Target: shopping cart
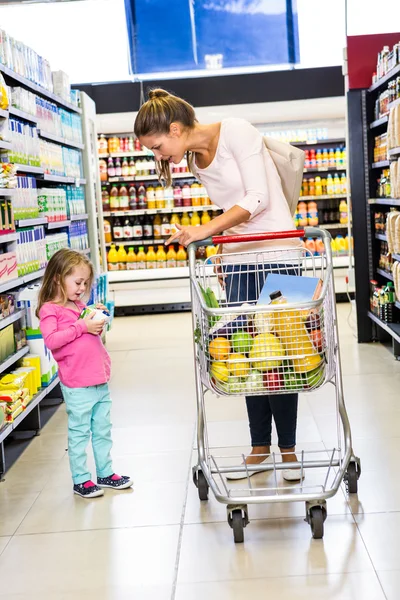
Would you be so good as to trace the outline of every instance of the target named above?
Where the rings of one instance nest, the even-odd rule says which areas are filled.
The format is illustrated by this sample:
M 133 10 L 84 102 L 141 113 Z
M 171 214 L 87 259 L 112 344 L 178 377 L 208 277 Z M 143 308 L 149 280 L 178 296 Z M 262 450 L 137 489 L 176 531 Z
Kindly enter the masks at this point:
M 207 500 L 210 487 L 218 501 L 227 505 L 228 522 L 233 530 L 235 543 L 244 540 L 244 528 L 249 523 L 248 504 L 291 502 L 305 501 L 306 517 L 314 538 L 322 538 L 327 514 L 326 500 L 336 494 L 343 480 L 348 493 L 356 493 L 361 469 L 359 459 L 353 454 L 350 426 L 345 406 L 342 382 L 330 236 L 326 231 L 311 227 L 304 230 L 236 236 L 218 236 L 189 246 L 189 259 L 192 305 L 197 402 L 197 429 L 198 461 L 192 472 L 200 500 Z M 328 382 L 335 386 L 337 439 L 332 448 L 307 449 L 297 453 L 297 462 L 282 463 L 281 454 L 272 452 L 265 463 L 258 465 L 246 465 L 244 454 L 226 455 L 226 448 L 219 451 L 210 447 L 207 430 L 205 395 L 208 390 L 220 396 L 233 396 L 299 393 L 308 393 L 319 389 Z M 264 284 L 272 274 L 316 278 L 307 282 L 315 292 L 310 301 L 288 303 L 278 288 L 265 303 L 263 290 L 262 304 L 257 303 Z M 279 239 L 273 250 L 259 243 L 257 251 L 231 254 L 223 252 L 210 257 L 204 262 L 196 261 L 196 247 L 223 244 L 223 248 L 232 243 L 262 242 Z M 285 240 L 304 237 L 322 238 L 326 252 L 316 257 L 304 247 Z M 289 485 L 280 477 L 282 469 L 299 469 L 299 481 Z M 242 481 L 228 481 L 227 474 L 243 473 Z M 269 287 L 284 280 L 271 277 Z

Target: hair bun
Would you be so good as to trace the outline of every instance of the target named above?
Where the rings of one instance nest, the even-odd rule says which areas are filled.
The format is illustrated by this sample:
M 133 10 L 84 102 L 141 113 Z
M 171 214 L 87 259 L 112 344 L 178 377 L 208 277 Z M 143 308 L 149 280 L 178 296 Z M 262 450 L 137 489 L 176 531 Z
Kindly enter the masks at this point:
M 150 92 L 149 93 L 149 99 L 152 100 L 156 98 L 162 98 L 170 96 L 169 92 L 166 91 L 166 90 L 159 88 L 148 91 Z

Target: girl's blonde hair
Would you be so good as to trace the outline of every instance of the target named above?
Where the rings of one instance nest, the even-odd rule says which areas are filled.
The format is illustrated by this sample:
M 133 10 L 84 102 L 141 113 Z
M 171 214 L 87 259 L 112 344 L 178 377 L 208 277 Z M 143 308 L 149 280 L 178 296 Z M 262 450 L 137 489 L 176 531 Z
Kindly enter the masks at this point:
M 182 124 L 184 128 L 192 129 L 197 121 L 193 106 L 184 100 L 162 89 L 154 89 L 149 92 L 149 100 L 142 105 L 135 120 L 134 129 L 135 136 L 139 138 L 143 136 L 157 134 L 170 134 L 170 123 L 177 122 Z M 169 160 L 156 161 L 157 174 L 160 180 L 164 180 L 167 186 L 171 186 L 172 180 Z M 186 154 L 189 170 L 193 172 L 194 154 L 188 150 Z
M 67 301 L 67 297 L 65 287 L 65 278 L 71 274 L 76 267 L 83 265 L 88 267 L 90 275 L 89 274 L 88 289 L 90 290 L 92 286 L 94 277 L 94 269 L 90 260 L 84 255 L 77 251 L 67 248 L 63 248 L 55 253 L 51 258 L 46 268 L 41 288 L 39 293 L 38 304 L 36 315 L 39 319 L 39 313 L 42 306 L 47 302 L 51 301 L 55 302 L 57 297 L 57 303 L 63 304 Z

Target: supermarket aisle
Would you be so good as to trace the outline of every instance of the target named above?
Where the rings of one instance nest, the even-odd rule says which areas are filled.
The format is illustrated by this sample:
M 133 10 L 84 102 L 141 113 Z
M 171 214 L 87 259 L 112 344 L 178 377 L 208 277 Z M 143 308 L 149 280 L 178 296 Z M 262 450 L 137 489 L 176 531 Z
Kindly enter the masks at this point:
M 348 408 L 353 428 L 355 450 L 364 460 L 359 497 L 348 502 L 341 492 L 329 504 L 324 541 L 311 540 L 309 526 L 303 522 L 304 505 L 250 507 L 251 522 L 245 532 L 245 544 L 234 546 L 224 507 L 211 500 L 200 505 L 190 476 L 195 418 L 190 315 L 183 314 L 117 319 L 108 341 L 115 367 L 111 384 L 114 400 L 114 454 L 116 470 L 134 475 L 135 489 L 123 493 L 109 492 L 103 498 L 87 501 L 72 495 L 66 450 L 66 420 L 63 406 L 34 440 L 0 486 L 1 519 L 0 524 L 0 597 L 9 600 L 172 600 L 244 600 L 255 598 L 325 600 L 397 600 L 400 583 L 400 484 L 396 475 L 400 453 L 400 408 L 398 402 L 400 369 L 383 346 L 358 346 L 347 323 L 349 304 L 340 306 L 342 352 Z M 301 400 L 298 438 L 300 447 L 322 448 L 331 445 L 336 431 L 329 390 Z M 211 443 L 222 448 L 229 445 L 246 448 L 248 437 L 245 411 L 242 400 L 211 399 L 208 403 Z

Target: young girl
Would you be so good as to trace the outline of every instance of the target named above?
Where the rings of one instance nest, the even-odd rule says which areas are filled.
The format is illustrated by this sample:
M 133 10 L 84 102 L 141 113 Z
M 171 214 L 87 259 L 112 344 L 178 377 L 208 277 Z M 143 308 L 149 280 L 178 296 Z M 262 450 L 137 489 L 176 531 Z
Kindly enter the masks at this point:
M 81 298 L 89 295 L 94 275 L 92 263 L 83 255 L 71 249 L 62 249 L 54 254 L 47 266 L 40 292 L 37 312 L 40 319 L 40 328 L 46 345 L 51 351 L 58 364 L 60 381 L 68 416 L 68 450 L 74 493 L 86 498 L 91 498 L 104 495 L 103 488 L 124 489 L 131 487 L 134 483 L 129 477 L 116 475 L 113 471 L 110 452 L 112 447 L 110 414 L 111 402 L 108 386 L 110 375 L 110 358 L 100 338 L 105 321 L 95 321 L 91 315 L 79 320 L 80 312 L 86 307 Z M 87 468 L 86 448 L 91 436 L 97 474 L 97 486 L 92 480 Z M 99 304 L 97 308 L 106 308 Z

